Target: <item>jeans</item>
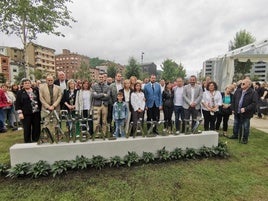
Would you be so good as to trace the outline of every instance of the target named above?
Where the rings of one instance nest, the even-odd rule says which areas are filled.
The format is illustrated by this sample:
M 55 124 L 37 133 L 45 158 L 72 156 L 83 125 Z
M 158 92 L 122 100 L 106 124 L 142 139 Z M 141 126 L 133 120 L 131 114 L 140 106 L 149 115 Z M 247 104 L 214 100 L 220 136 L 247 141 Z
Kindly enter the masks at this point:
M 118 138 L 121 133 L 121 137 L 125 137 L 124 125 L 125 119 L 116 119 L 115 122 L 116 129 L 115 127 L 115 133 L 114 133 L 116 138 Z
M 180 131 L 180 126 L 182 121 L 182 132 L 184 132 L 185 123 L 184 120 L 184 110 L 182 106 L 174 106 L 175 119 L 175 123 L 176 131 Z
M 238 137 L 239 132 L 241 135 L 243 132 L 243 140 L 246 140 L 247 141 L 249 136 L 250 124 L 250 118 L 246 118 L 244 117 L 240 114 L 236 114 L 234 119 L 233 134 L 236 137 Z

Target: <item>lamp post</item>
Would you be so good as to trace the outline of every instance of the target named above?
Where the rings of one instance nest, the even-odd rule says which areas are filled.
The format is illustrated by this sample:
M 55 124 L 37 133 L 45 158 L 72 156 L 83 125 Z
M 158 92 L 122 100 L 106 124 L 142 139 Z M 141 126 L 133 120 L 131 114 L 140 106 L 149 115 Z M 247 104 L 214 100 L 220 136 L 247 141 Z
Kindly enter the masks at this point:
M 141 64 L 143 64 L 143 58 L 144 52 L 141 52 Z

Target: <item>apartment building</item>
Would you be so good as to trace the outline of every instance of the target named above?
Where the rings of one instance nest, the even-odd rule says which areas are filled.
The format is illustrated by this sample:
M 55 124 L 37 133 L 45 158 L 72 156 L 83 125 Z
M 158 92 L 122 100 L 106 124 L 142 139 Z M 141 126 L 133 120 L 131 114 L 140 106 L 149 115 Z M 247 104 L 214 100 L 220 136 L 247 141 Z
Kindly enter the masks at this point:
M 89 68 L 89 57 L 81 55 L 77 53 L 73 53 L 69 51 L 71 50 L 66 49 L 62 49 L 62 54 L 59 54 L 55 56 L 55 63 L 56 71 L 61 71 L 65 72 L 67 80 L 68 79 L 73 78 L 73 76 L 80 68 L 82 63 L 85 63 Z
M 44 75 L 46 75 L 50 74 L 55 76 L 55 50 L 47 47 L 45 47 L 31 42 L 27 45 L 25 59 L 26 62 L 29 66 L 31 68 L 40 70 L 44 72 Z

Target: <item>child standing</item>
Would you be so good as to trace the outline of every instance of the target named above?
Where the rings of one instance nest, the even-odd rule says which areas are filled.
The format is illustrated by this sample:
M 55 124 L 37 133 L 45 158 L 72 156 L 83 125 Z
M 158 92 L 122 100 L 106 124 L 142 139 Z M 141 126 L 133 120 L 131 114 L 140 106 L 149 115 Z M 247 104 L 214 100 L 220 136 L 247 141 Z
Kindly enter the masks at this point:
M 124 128 L 123 128 L 128 116 L 128 110 L 127 105 L 124 101 L 123 103 L 123 94 L 122 92 L 118 92 L 117 97 L 117 102 L 114 103 L 113 108 L 113 119 L 115 122 L 116 129 L 114 134 L 117 139 L 121 134 L 121 137 L 125 137 L 125 135 Z

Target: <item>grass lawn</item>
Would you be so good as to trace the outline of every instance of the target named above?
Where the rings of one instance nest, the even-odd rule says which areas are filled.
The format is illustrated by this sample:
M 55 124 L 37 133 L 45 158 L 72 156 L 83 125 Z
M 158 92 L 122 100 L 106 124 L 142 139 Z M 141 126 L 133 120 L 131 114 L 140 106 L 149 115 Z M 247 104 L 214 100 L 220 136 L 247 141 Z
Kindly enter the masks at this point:
M 65 175 L 54 178 L 52 176 L 43 178 L 35 179 L 26 178 L 22 179 L 11 179 L 0 176 L 0 201 L 17 200 L 31 200 L 36 201 L 47 200 L 60 200 L 64 201 L 73 200 L 85 201 L 96 200 L 103 201 L 107 200 L 160 201 L 170 200 L 195 201 L 225 201 L 229 200 L 246 201 L 268 201 L 268 134 L 252 128 L 248 145 L 240 144 L 235 140 L 230 140 L 221 136 L 220 140 L 228 142 L 229 153 L 232 155 L 227 159 L 210 159 L 183 161 L 172 161 L 165 163 L 138 165 L 140 166 L 113 168 L 106 168 L 102 170 L 89 169 L 82 171 L 69 172 Z M 22 143 L 22 131 L 16 131 L 3 134 L 0 134 L 0 163 L 9 163 L 9 147 L 15 143 Z

